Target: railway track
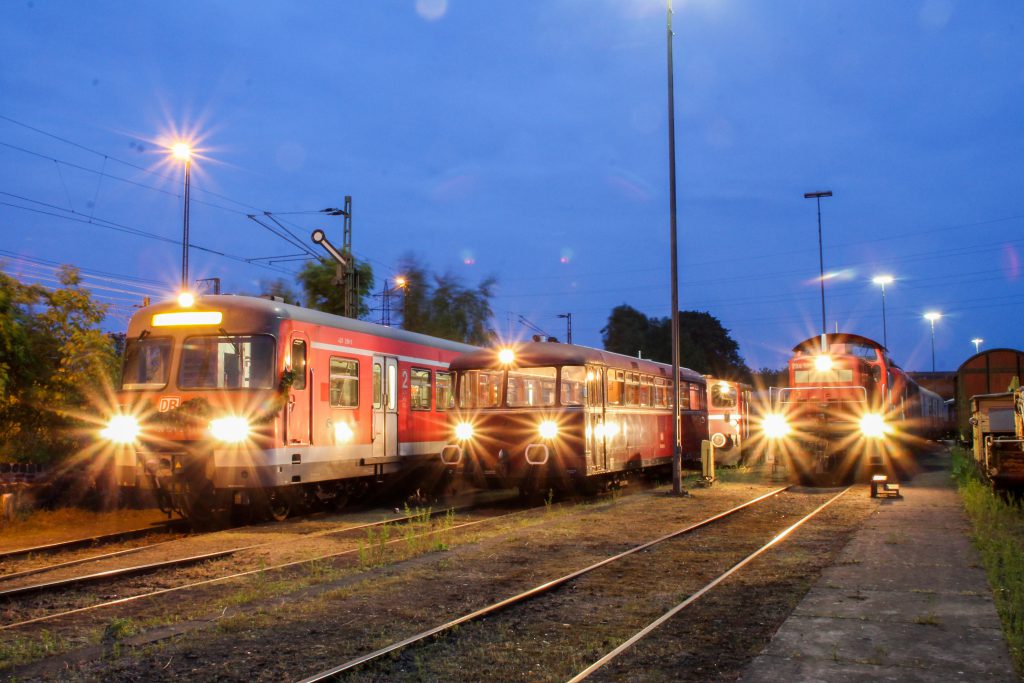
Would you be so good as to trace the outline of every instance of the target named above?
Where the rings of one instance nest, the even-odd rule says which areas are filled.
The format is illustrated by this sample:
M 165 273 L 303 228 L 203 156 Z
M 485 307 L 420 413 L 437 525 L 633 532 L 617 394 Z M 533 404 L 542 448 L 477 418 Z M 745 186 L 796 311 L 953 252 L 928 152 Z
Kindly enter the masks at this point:
M 0 632 L 18 629 L 30 625 L 59 620 L 64 618 L 189 590 L 197 589 L 250 576 L 282 571 L 316 563 L 355 556 L 360 552 L 361 547 L 352 547 L 343 550 L 233 573 L 119 598 L 105 600 L 95 604 L 67 609 L 0 625 Z M 164 563 L 156 563 L 87 575 L 66 580 L 42 583 L 10 589 L 0 593 L 0 599 L 21 597 L 51 590 L 60 590 L 98 581 L 111 580 L 149 571 L 178 567 L 188 564 L 225 557 L 245 550 L 267 546 L 276 542 L 261 543 L 205 555 L 178 559 Z M 415 519 L 418 515 L 409 515 L 398 518 L 362 524 L 342 529 L 327 530 L 306 534 L 301 538 L 308 538 L 362 531 L 375 527 L 397 524 Z M 445 531 L 465 529 L 473 526 L 530 512 L 537 508 L 509 512 L 502 512 L 479 519 L 452 524 Z M 407 542 L 412 538 L 435 535 L 439 531 L 435 529 L 411 537 L 405 536 L 386 541 L 383 545 L 390 546 Z M 448 509 L 429 513 L 433 516 L 448 514 Z
M 550 593 L 583 576 L 670 540 L 692 533 L 747 510 L 792 488 L 792 486 L 785 486 L 768 492 L 725 511 L 646 542 L 634 546 L 620 553 L 564 575 L 431 628 L 303 679 L 301 683 L 311 683 L 335 679 L 347 672 L 394 655 L 405 649 L 453 631 L 462 625 L 493 615 L 536 597 Z M 754 555 L 761 553 L 787 536 L 790 532 L 840 496 L 836 496 L 799 523 L 776 537 Z M 725 579 L 721 577 L 698 592 L 702 595 Z M 734 571 L 754 558 L 752 555 L 732 570 Z
M 35 546 L 0 552 L 0 562 L 35 555 L 49 554 L 132 539 L 140 538 L 157 533 L 165 533 L 171 530 L 184 526 L 184 521 L 170 521 L 148 527 L 86 537 Z

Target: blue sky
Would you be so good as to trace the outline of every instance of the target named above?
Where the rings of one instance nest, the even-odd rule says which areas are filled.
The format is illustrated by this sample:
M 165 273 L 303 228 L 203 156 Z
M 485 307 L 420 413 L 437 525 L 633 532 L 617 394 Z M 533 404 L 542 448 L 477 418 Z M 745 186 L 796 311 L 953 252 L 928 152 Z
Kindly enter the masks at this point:
M 226 291 L 257 292 L 260 280 L 293 277 L 298 261 L 260 268 L 241 259 L 299 252 L 245 217 L 247 213 L 276 212 L 303 239 L 318 226 L 340 243 L 341 221 L 304 213 L 354 199 L 354 251 L 373 265 L 379 280 L 393 275 L 403 254 L 416 252 L 436 270 L 453 270 L 471 284 L 493 273 L 500 282 L 493 302 L 498 330 L 524 335 L 518 316 L 564 338 L 563 312 L 573 313 L 574 342 L 597 346 L 610 309 L 625 302 L 653 316 L 669 315 L 665 5 L 648 0 L 252 2 L 133 3 L 13 1 L 0 5 L 0 249 L 6 270 L 46 281 L 53 273 L 43 261 L 75 264 L 87 270 L 95 292 L 113 305 L 109 328 L 118 329 L 141 296 L 171 292 L 180 276 L 181 168 L 168 163 L 158 144 L 175 130 L 199 134 L 204 155 L 193 168 L 192 241 L 235 258 L 192 251 L 194 277 L 222 277 Z M 887 288 L 889 345 L 896 360 L 913 371 L 931 369 L 927 309 L 946 314 L 935 326 L 938 369 L 953 369 L 973 352 L 972 337 L 984 337 L 983 348 L 1024 346 L 1021 258 L 1024 251 L 1024 7 L 1018 2 L 676 0 L 675 30 L 681 308 L 707 310 L 731 330 L 750 366 L 781 366 L 793 344 L 820 330 L 816 213 L 804 192 L 830 188 L 836 196 L 822 201 L 825 258 L 828 326 L 881 339 L 881 294 L 870 278 L 885 271 L 898 279 Z M 113 224 L 163 237 L 164 241 L 110 229 Z

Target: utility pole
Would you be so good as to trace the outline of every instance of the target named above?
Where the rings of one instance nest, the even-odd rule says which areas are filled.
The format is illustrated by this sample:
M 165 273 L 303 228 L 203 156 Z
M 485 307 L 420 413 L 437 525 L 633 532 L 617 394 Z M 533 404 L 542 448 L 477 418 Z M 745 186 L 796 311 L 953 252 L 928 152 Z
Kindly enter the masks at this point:
M 567 320 L 567 343 L 572 345 L 572 313 L 558 314 L 557 316 L 558 318 Z
M 817 203 L 817 220 L 818 228 L 819 260 L 821 301 L 822 323 L 821 346 L 821 352 L 825 353 L 827 350 L 825 299 L 823 262 L 823 251 L 820 202 L 821 198 L 834 196 L 831 191 L 819 191 L 815 192 L 804 193 L 804 198 L 815 198 Z
M 671 0 L 667 0 L 667 62 L 668 84 L 668 121 L 670 216 L 671 319 L 673 410 L 673 427 L 672 491 L 677 495 L 682 494 L 682 452 L 681 429 L 680 388 L 679 309 L 678 278 L 677 213 L 675 143 L 673 52 L 672 9 Z

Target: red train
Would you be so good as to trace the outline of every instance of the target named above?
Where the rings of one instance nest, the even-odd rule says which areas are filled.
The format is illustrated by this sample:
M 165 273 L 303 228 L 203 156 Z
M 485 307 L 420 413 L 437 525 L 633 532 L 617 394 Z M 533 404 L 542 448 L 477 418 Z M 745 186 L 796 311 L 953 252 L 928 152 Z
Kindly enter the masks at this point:
M 945 405 L 940 396 L 916 384 L 889 356 L 885 348 L 873 340 L 855 334 L 827 334 L 825 338 L 813 337 L 797 345 L 789 362 L 789 386 L 780 390 L 772 397 L 772 412 L 762 419 L 763 433 L 778 456 L 783 458 L 797 479 L 805 483 L 840 483 L 878 473 L 894 475 L 911 470 L 910 453 L 914 439 L 935 438 L 948 428 Z
M 708 415 L 710 440 L 715 449 L 715 460 L 718 465 L 737 465 L 742 461 L 749 434 L 750 424 L 751 389 L 749 385 L 734 381 L 706 376 L 708 387 Z
M 208 521 L 233 510 L 256 511 L 283 519 L 297 503 L 340 503 L 353 494 L 435 464 L 448 432 L 446 414 L 452 404 L 452 378 L 447 365 L 452 358 L 475 347 L 258 298 L 239 296 L 205 296 L 187 306 L 168 302 L 139 309 L 129 322 L 122 383 L 102 435 L 116 446 L 114 458 L 119 486 L 154 490 L 162 507 L 197 521 Z
M 673 386 L 671 366 L 581 346 L 546 342 L 528 342 L 501 349 L 484 349 L 460 355 L 450 363 L 457 381 L 457 405 L 450 415 L 454 439 L 441 451 L 442 461 L 478 486 L 517 487 L 523 492 L 593 488 L 614 483 L 630 472 L 671 463 L 673 448 L 671 427 Z M 684 368 L 680 372 L 682 445 L 685 457 L 699 459 L 701 441 L 708 438 L 706 384 L 704 376 Z

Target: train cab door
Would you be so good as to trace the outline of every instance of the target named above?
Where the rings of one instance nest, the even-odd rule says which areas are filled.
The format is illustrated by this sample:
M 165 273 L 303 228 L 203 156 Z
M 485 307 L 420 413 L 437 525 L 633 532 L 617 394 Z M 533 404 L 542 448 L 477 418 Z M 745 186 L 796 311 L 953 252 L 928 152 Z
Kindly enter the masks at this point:
M 591 471 L 603 471 L 608 469 L 607 454 L 605 435 L 605 409 L 603 369 L 595 367 L 587 367 L 587 421 L 586 425 L 588 464 Z
M 389 457 L 398 455 L 398 362 L 396 357 L 374 356 L 373 363 L 373 457 Z
M 289 391 L 287 410 L 288 416 L 288 432 L 287 437 L 289 445 L 310 445 L 312 414 L 312 406 L 311 399 L 313 392 L 308 360 L 309 352 L 309 341 L 307 335 L 301 332 L 293 332 L 290 337 L 290 348 L 291 368 L 294 374 L 293 381 Z

